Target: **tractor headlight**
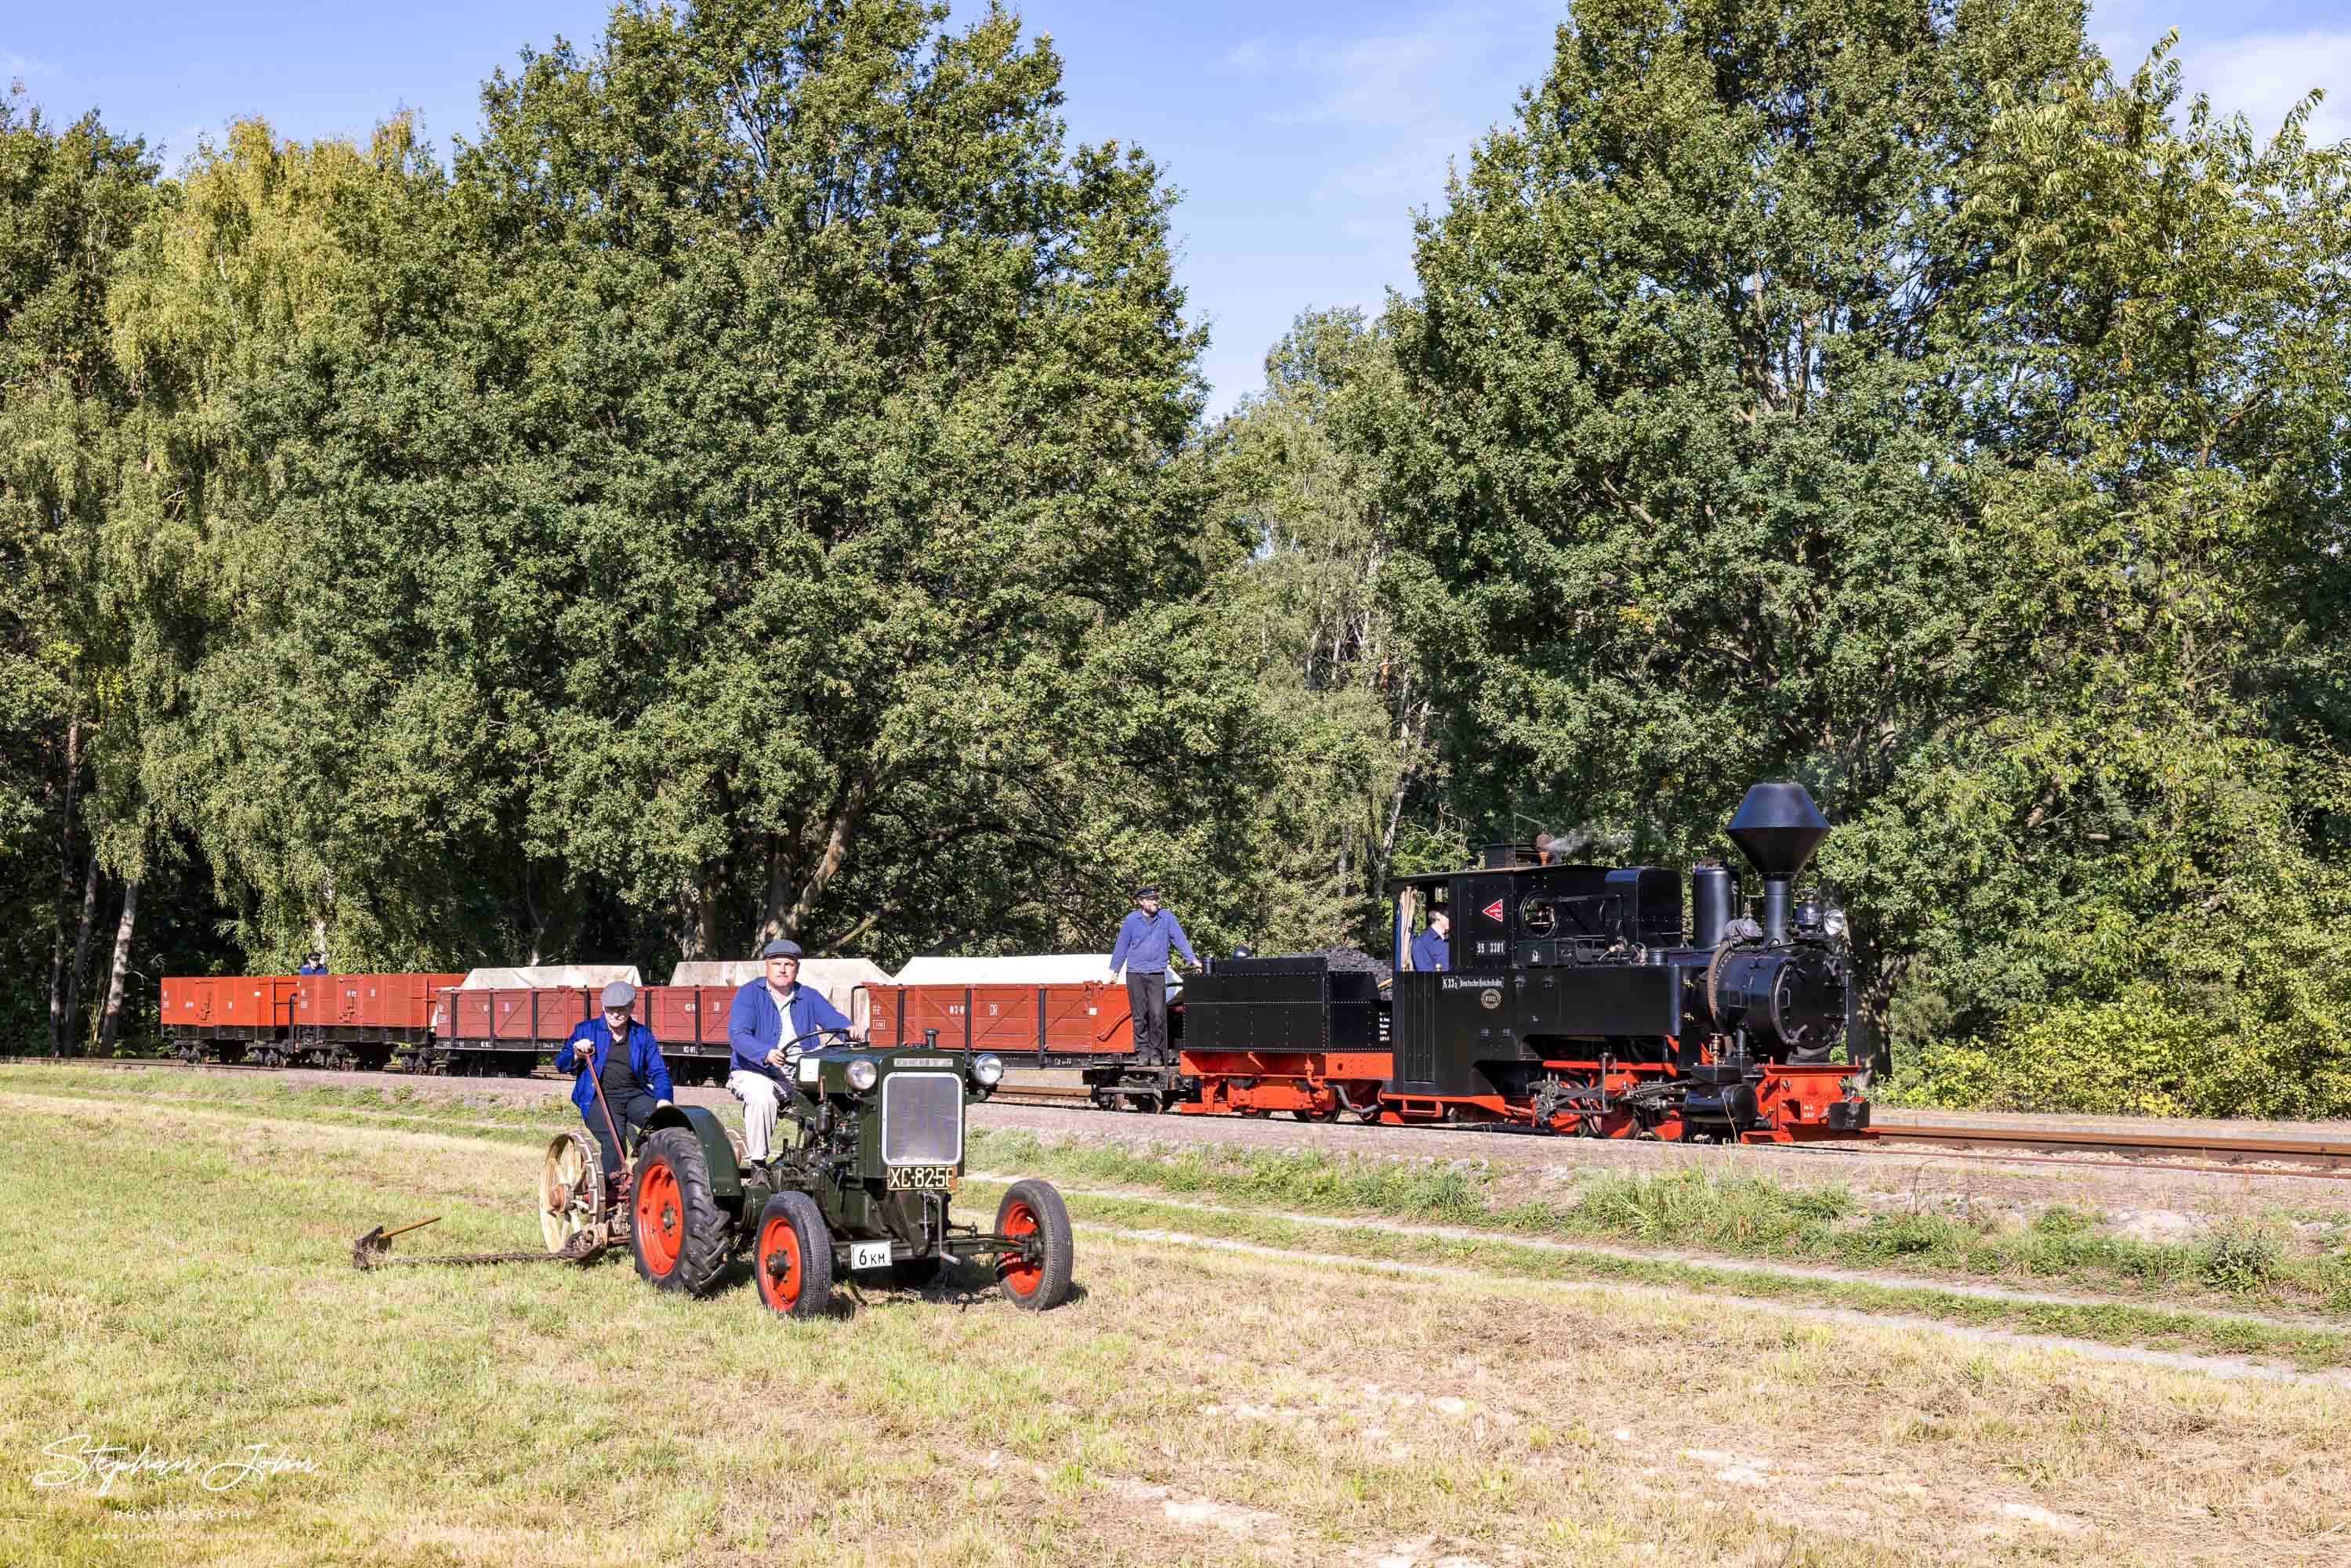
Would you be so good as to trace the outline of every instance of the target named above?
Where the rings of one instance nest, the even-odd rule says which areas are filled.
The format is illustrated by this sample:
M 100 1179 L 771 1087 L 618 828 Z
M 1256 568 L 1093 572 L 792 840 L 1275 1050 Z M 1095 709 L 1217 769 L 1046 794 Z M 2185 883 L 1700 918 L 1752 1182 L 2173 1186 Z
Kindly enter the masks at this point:
M 1847 916 L 1843 910 L 1831 906 L 1823 913 L 1820 928 L 1831 938 L 1842 938 L 1846 935 L 1848 927 Z
M 877 1081 L 878 1071 L 873 1061 L 869 1059 L 859 1058 L 852 1061 L 845 1070 L 846 1080 L 852 1089 L 861 1092 L 872 1089 Z
M 983 1053 L 973 1061 L 971 1070 L 973 1077 L 983 1086 L 994 1086 L 1003 1078 L 1004 1067 L 1000 1058 L 992 1053 Z

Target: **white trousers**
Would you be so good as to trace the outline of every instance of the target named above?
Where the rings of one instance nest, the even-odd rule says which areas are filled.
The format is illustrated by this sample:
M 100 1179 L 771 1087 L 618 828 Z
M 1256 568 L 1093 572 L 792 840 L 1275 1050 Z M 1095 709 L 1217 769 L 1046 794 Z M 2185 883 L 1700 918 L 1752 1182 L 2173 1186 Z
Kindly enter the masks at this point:
M 744 1104 L 745 1154 L 749 1160 L 763 1162 L 772 1157 L 774 1137 L 778 1119 L 779 1089 L 773 1080 L 765 1075 L 743 1070 L 734 1070 L 726 1081 L 728 1091 Z

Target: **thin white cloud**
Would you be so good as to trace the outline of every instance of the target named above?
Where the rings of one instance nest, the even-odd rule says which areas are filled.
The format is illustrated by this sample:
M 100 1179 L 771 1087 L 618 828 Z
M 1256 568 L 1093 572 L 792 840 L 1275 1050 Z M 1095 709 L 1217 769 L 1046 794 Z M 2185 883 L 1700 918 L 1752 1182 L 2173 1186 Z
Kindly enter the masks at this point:
M 1275 61 L 1274 50 L 1269 39 L 1259 37 L 1245 40 L 1228 52 L 1218 63 L 1218 69 L 1228 74 L 1245 75 L 1262 75 L 1273 68 Z
M 61 74 L 61 67 L 57 63 L 39 59 L 0 47 L 0 78 L 32 79 L 54 77 Z
M 2183 38 L 2182 68 L 2188 89 L 2207 93 L 2220 114 L 2244 113 L 2255 132 L 2264 138 L 2279 129 L 2294 105 L 2315 88 L 2325 94 L 2305 127 L 2312 142 L 2331 142 L 2351 135 L 2351 27 L 2289 33 L 2261 33 L 2204 44 Z
M 1451 99 L 1465 84 L 1463 77 L 1479 73 L 1465 70 L 1477 52 L 1458 14 L 1443 19 L 1447 25 L 1423 30 L 1360 38 L 1329 47 L 1322 75 L 1329 86 L 1321 101 L 1297 117 L 1303 121 L 1327 120 L 1361 128 L 1394 128 L 1425 121 L 1433 103 Z

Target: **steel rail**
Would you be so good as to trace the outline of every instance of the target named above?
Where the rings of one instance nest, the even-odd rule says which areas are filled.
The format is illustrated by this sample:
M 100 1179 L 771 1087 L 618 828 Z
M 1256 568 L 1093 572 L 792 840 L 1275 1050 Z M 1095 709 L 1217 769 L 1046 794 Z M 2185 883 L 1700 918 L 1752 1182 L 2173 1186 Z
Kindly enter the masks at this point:
M 1807 1153 L 1982 1159 L 2022 1155 L 2038 1165 L 2184 1171 L 2201 1175 L 2237 1174 L 2351 1179 L 2351 1134 L 2328 1133 L 2308 1137 L 2245 1135 L 1959 1124 L 1922 1124 L 1896 1122 L 1878 1124 L 1875 1140 L 1744 1145 L 1750 1148 L 1782 1148 Z M 206 1071 L 285 1071 L 253 1063 L 183 1063 L 172 1059 L 141 1060 L 13 1056 L 0 1061 L 127 1069 L 193 1066 Z M 1092 1108 L 1092 1090 L 1083 1086 L 1005 1083 L 990 1096 L 991 1102 Z M 2074 1157 L 2085 1155 L 2112 1156 L 2105 1161 Z M 1938 1147 L 1901 1149 L 1900 1145 L 1926 1145 Z

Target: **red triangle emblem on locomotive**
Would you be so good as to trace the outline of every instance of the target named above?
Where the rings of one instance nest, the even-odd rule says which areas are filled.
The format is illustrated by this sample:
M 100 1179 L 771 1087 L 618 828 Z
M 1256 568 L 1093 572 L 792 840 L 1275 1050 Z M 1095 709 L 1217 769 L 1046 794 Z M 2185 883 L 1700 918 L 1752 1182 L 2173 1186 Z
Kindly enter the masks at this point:
M 1499 899 L 1483 908 L 1481 912 L 1487 919 L 1499 923 L 1503 919 L 1504 903 Z

